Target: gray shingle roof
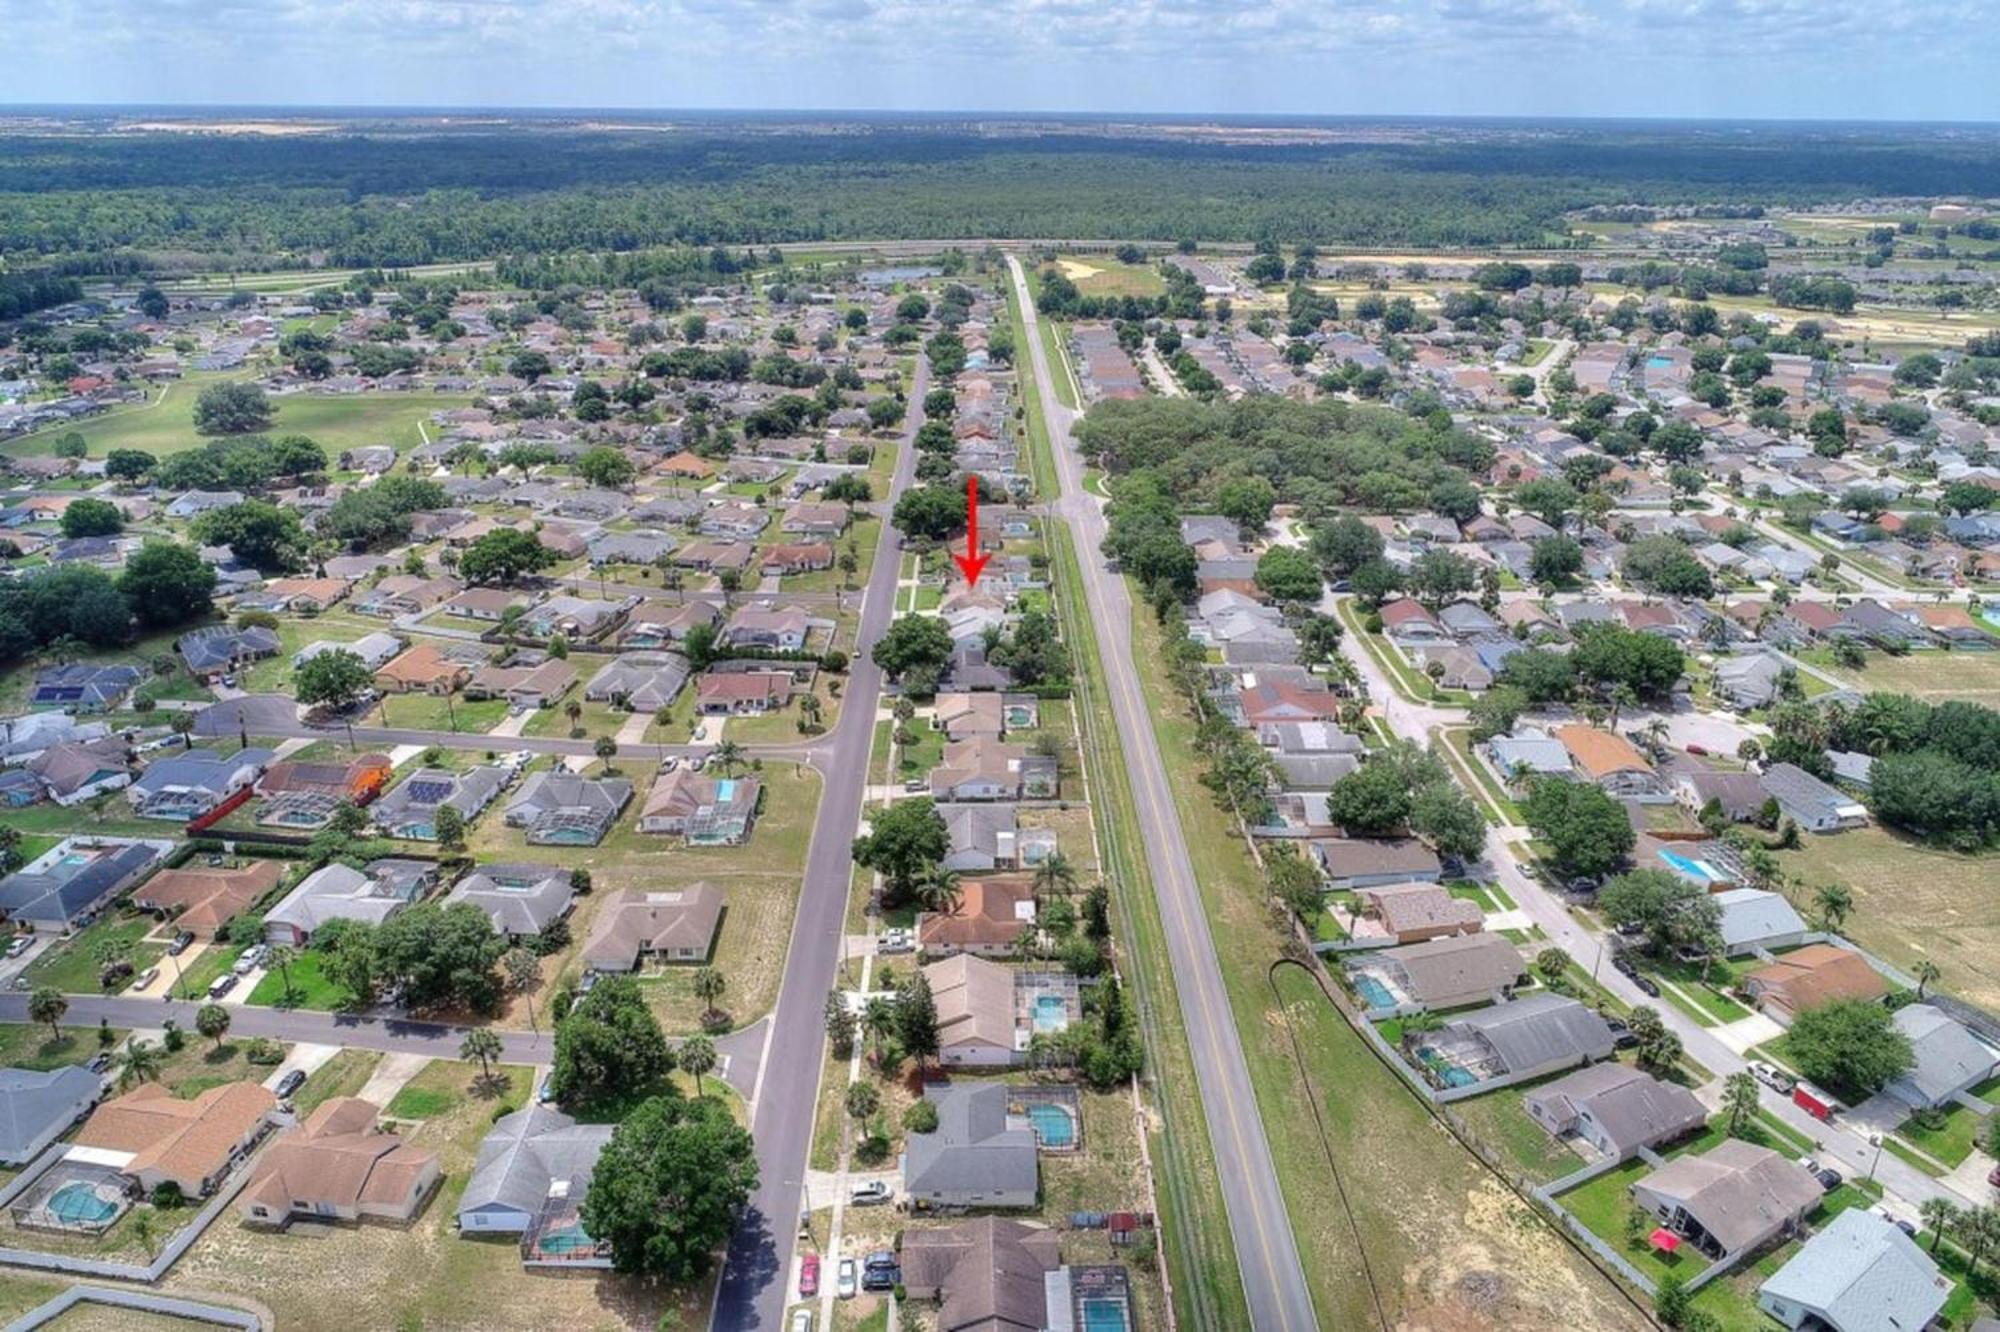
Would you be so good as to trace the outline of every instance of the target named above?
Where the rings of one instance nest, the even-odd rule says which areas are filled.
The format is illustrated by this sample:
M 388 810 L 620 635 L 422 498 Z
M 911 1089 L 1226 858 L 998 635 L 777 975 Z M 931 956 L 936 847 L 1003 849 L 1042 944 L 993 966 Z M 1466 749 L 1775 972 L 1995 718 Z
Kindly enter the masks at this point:
M 497 1120 L 481 1143 L 475 1168 L 460 1199 L 459 1214 L 492 1207 L 514 1208 L 532 1218 L 547 1198 L 553 1183 L 570 1182 L 570 1198 L 580 1201 L 598 1157 L 614 1131 L 614 1125 L 582 1125 L 550 1105 L 534 1104 Z
M 1009 1089 L 999 1084 L 961 1085 L 934 1088 L 926 1094 L 937 1108 L 940 1123 L 934 1132 L 908 1135 L 903 1166 L 905 1188 L 913 1194 L 949 1203 L 954 1198 L 989 1198 L 997 1194 L 1034 1194 L 1039 1184 L 1035 1131 L 1017 1121 L 1010 1126 L 1007 1113 Z
M 1542 993 L 1466 1015 L 1448 1024 L 1446 1030 L 1478 1033 L 1510 1073 L 1580 1058 L 1597 1059 L 1608 1057 L 1614 1049 L 1612 1034 L 1601 1016 L 1568 997 Z
M 1812 1310 L 1842 1332 L 1914 1332 L 1928 1326 L 1951 1294 L 1949 1283 L 1940 1283 L 1934 1261 L 1891 1222 L 1856 1207 L 1840 1213 L 1759 1288 L 1760 1295 Z
M 0 1068 L 0 1163 L 21 1164 L 81 1115 L 97 1099 L 103 1085 L 99 1076 L 78 1064 L 47 1071 L 35 1071 L 18 1068 Z

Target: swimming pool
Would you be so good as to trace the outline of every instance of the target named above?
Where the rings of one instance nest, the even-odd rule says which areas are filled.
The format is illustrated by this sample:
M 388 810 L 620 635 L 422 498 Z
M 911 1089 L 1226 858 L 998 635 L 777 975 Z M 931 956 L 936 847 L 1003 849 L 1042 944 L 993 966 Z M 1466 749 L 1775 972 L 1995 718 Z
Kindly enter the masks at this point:
M 88 1226 L 102 1225 L 117 1215 L 119 1208 L 118 1201 L 101 1196 L 97 1185 L 77 1179 L 56 1190 L 48 1199 L 46 1209 L 51 1215 L 66 1224 Z
M 1039 1032 L 1058 1032 L 1066 1029 L 1069 1024 L 1068 1006 L 1062 996 L 1054 994 L 1040 994 L 1035 997 L 1032 1007 L 1032 1019 L 1035 1030 Z
M 1730 877 L 1705 861 L 1691 858 L 1663 849 L 1658 852 L 1660 859 L 1672 868 L 1687 876 L 1701 879 L 1711 883 L 1727 882 Z
M 580 1223 L 572 1223 L 560 1228 L 546 1232 L 540 1238 L 537 1246 L 542 1252 L 554 1255 L 567 1255 L 587 1252 L 595 1249 L 595 1242 L 585 1231 Z
M 1040 1144 L 1047 1148 L 1069 1148 L 1075 1146 L 1077 1138 L 1075 1118 L 1068 1109 L 1060 1105 L 1044 1102 L 1035 1102 L 1026 1107 L 1027 1116 Z
M 1431 1071 L 1435 1073 L 1446 1087 L 1463 1087 L 1477 1084 L 1478 1078 L 1468 1070 L 1445 1059 L 1434 1046 L 1419 1046 L 1418 1056 Z
M 1675 364 L 1673 358 L 1658 355 L 1648 357 L 1645 364 L 1648 369 L 1659 370 L 1670 368 Z
M 1102 1299 L 1085 1299 L 1080 1304 L 1081 1317 L 1080 1332 L 1125 1332 L 1129 1327 L 1125 1305 L 1122 1300 Z
M 1357 994 L 1369 1009 L 1396 1007 L 1397 1002 L 1394 996 L 1382 982 L 1372 975 L 1360 974 L 1352 977 L 1351 982 Z
M 91 864 L 97 857 L 97 853 L 88 851 L 71 852 L 64 855 L 59 863 L 64 866 L 81 866 Z
M 737 782 L 732 778 L 725 778 L 715 782 L 715 803 L 727 803 L 734 798 Z

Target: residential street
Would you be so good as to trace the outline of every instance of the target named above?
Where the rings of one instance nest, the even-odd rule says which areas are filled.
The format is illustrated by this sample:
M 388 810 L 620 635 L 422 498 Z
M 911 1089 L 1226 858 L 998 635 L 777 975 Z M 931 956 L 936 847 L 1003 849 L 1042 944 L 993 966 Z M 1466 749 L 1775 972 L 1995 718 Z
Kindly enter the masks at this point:
M 1527 837 L 1526 828 L 1495 825 L 1488 831 L 1486 856 L 1496 878 L 1528 918 L 1610 991 L 1627 1004 L 1652 1006 L 1682 1041 L 1687 1054 L 1721 1079 L 1748 1066 L 1745 1057 L 1671 1003 L 1644 995 L 1630 979 L 1610 965 L 1609 947 L 1577 921 L 1562 901 L 1524 868 L 1512 839 Z M 1839 1121 L 1823 1123 L 1769 1088 L 1759 1088 L 1763 1107 L 1819 1144 L 1821 1159 L 1851 1177 L 1873 1173 L 1906 1207 L 1898 1209 L 1913 1216 L 1922 1199 L 1942 1195 L 1960 1203 L 1975 1202 L 1886 1152 L 1879 1152 L 1864 1132 Z M 1464 710 L 1415 703 L 1401 696 L 1369 652 L 1349 634 L 1340 647 L 1367 683 L 1371 703 L 1398 736 L 1428 747 L 1437 727 L 1464 724 Z M 1717 1104 L 1720 1084 L 1712 1084 L 1713 1092 L 1704 1099 Z
M 1107 572 L 1100 550 L 1105 524 L 1099 505 L 1086 495 L 1071 432 L 1076 415 L 1058 400 L 1039 332 L 1038 319 L 1019 259 L 1008 259 L 1025 324 L 1026 342 L 1049 430 L 1061 491 L 1053 509 L 1072 529 L 1089 614 L 1100 636 L 1102 662 L 1168 940 L 1177 991 L 1186 1023 L 1217 1169 L 1254 1328 L 1307 1330 L 1318 1324 L 1257 1105 L 1165 767 L 1131 658 L 1131 603 L 1122 579 Z
M 718 1332 L 780 1328 L 788 1298 L 787 1282 L 797 1234 L 825 1040 L 823 1018 L 825 999 L 833 985 L 851 884 L 850 844 L 858 830 L 882 677 L 869 653 L 892 619 L 901 555 L 900 535 L 886 526 L 875 553 L 839 720 L 816 763 L 824 783 L 782 984 L 763 1059 L 778 1075 L 755 1101 L 753 1126 L 760 1169 L 760 1184 L 727 1252 L 711 1325 Z M 910 390 L 901 451 L 888 503 L 890 507 L 915 475 L 914 439 L 929 378 L 928 363 L 920 358 Z

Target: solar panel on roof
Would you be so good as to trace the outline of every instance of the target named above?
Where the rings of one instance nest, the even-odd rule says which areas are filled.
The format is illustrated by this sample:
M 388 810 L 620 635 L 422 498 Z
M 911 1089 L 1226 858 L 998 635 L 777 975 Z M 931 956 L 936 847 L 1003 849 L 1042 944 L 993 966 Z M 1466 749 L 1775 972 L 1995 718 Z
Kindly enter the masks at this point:
M 414 780 L 408 786 L 409 797 L 413 802 L 423 804 L 438 804 L 449 798 L 453 792 L 454 784 L 442 781 Z

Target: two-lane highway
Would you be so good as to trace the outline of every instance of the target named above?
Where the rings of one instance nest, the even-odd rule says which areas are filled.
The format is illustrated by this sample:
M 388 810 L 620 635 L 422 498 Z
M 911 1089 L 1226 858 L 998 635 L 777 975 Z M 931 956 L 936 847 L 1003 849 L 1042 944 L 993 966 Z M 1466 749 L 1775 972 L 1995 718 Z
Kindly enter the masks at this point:
M 1026 341 L 1048 428 L 1061 490 L 1053 510 L 1069 525 L 1082 573 L 1088 612 L 1097 629 L 1105 675 L 1167 937 L 1168 947 L 1253 1328 L 1300 1332 L 1319 1326 L 1256 1101 L 1173 794 L 1133 662 L 1130 599 L 1122 579 L 1108 572 L 1100 552 L 1106 526 L 1099 506 L 1086 494 L 1071 432 L 1076 413 L 1060 404 L 1039 334 L 1038 319 L 1020 262 L 1008 256 L 1025 323 Z

